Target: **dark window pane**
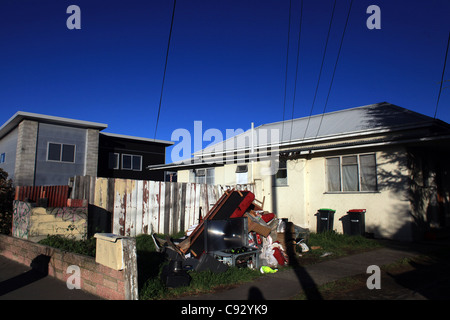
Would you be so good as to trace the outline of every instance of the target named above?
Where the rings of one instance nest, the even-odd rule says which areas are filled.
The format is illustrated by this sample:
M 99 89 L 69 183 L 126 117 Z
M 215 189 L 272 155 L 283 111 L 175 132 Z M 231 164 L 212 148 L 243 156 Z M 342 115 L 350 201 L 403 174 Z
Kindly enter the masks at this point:
M 236 169 L 236 173 L 244 173 L 248 172 L 248 166 L 246 165 L 238 165 Z
M 142 170 L 141 166 L 142 156 L 133 156 L 133 170 L 137 171 L 141 171 Z
M 61 159 L 61 144 L 59 144 L 49 143 L 48 148 L 48 160 L 56 161 L 60 161 Z
M 122 169 L 126 169 L 131 170 L 132 168 L 132 156 L 130 155 L 122 155 Z
M 205 176 L 206 174 L 206 169 L 197 169 L 196 172 L 196 176 L 198 177 Z
M 73 145 L 63 145 L 62 154 L 62 161 L 65 162 L 74 162 L 75 160 L 75 146 Z
M 287 178 L 287 164 L 286 160 L 280 160 L 279 163 L 279 167 L 277 172 L 275 175 L 275 185 L 278 186 L 287 186 L 288 183 Z
M 108 164 L 109 169 L 118 169 L 119 167 L 119 154 L 110 152 L 112 153 L 109 153 L 109 166 Z

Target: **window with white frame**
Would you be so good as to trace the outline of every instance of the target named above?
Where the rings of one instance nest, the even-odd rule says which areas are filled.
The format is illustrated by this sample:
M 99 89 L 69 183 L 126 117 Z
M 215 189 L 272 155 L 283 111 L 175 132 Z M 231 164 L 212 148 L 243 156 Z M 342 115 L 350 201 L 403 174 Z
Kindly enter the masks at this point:
M 75 162 L 75 153 L 76 147 L 75 145 L 58 143 L 53 143 L 49 142 L 48 145 L 47 156 L 47 160 L 50 161 L 62 162 L 73 163 Z
M 236 184 L 247 184 L 248 182 L 248 166 L 246 165 L 238 165 L 236 168 Z
M 122 154 L 122 170 L 142 171 L 142 156 L 138 155 Z
M 214 168 L 205 168 L 201 169 L 197 169 L 194 171 L 195 175 L 195 183 L 208 184 L 212 185 L 215 181 L 215 172 Z
M 359 155 L 352 155 L 326 158 L 326 168 L 327 190 L 329 192 L 364 192 L 377 191 L 377 185 L 376 162 L 375 154 L 363 154 Z

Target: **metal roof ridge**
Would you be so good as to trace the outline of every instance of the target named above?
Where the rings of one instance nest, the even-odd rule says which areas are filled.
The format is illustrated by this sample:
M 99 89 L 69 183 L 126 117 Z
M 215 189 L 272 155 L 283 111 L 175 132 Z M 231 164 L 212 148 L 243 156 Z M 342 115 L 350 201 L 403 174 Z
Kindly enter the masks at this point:
M 332 111 L 330 112 L 317 114 L 309 116 L 305 116 L 303 117 L 286 120 L 272 122 L 263 124 L 257 127 L 259 128 L 260 127 L 277 124 L 285 123 L 298 120 L 305 120 L 309 118 L 314 118 L 332 114 L 348 112 L 348 111 L 352 111 L 357 109 L 361 109 L 375 106 L 379 106 L 383 105 L 390 106 L 394 106 L 399 107 L 388 102 L 379 102 L 381 103 L 370 104 L 362 106 L 358 106 L 345 109 Z M 409 109 L 404 109 L 407 110 Z

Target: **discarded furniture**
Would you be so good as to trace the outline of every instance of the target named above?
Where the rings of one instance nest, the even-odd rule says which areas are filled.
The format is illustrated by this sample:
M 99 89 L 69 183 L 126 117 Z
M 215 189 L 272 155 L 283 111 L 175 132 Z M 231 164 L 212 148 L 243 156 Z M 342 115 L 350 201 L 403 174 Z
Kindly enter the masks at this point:
M 186 240 L 180 243 L 179 248 L 185 254 L 189 252 L 193 254 L 194 256 L 199 258 L 205 252 L 204 243 L 204 227 L 205 221 L 212 220 L 222 220 L 230 218 L 235 218 L 242 217 L 251 205 L 255 197 L 253 193 L 249 191 L 238 191 L 234 190 L 226 191 L 204 218 Z
M 249 191 L 238 191 L 233 189 L 225 192 L 198 224 L 187 228 L 186 237 L 179 239 L 159 239 L 153 234 L 153 239 L 159 252 L 164 253 L 170 262 L 163 275 L 163 280 L 167 286 L 177 286 L 186 285 L 190 279 L 181 271 L 193 270 L 198 271 L 210 270 L 215 273 L 225 272 L 229 267 L 249 267 L 257 270 L 262 266 L 276 267 L 285 265 L 289 259 L 288 253 L 295 253 L 295 244 L 302 243 L 301 252 L 305 252 L 310 249 L 306 246 L 309 236 L 309 230 L 295 225 L 287 219 L 278 219 L 275 214 L 263 210 L 263 202 L 256 201 L 253 193 Z
M 241 217 L 222 220 L 210 220 L 205 222 L 205 229 L 204 233 L 205 245 L 205 253 L 212 256 L 217 260 L 229 266 L 259 268 L 259 252 L 258 248 L 248 246 L 248 222 L 247 218 Z

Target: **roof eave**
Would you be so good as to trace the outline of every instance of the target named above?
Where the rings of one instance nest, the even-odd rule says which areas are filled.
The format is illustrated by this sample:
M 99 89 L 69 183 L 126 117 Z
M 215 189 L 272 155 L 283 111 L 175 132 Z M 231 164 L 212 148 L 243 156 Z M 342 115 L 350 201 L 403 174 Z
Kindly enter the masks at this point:
M 59 125 L 70 125 L 70 126 L 86 128 L 97 129 L 100 131 L 105 129 L 109 126 L 106 124 L 86 121 L 46 115 L 20 111 L 18 111 L 8 120 L 0 127 L 0 139 L 7 134 L 17 126 L 24 120 L 32 120 L 37 121 L 43 123 L 47 123 Z
M 360 148 L 368 148 L 393 145 L 443 140 L 450 139 L 450 134 L 448 135 L 444 135 L 415 138 L 409 138 L 397 140 L 382 139 L 376 140 L 367 140 L 349 143 L 340 143 L 315 147 L 284 150 L 276 150 L 280 153 L 289 153 L 298 152 L 298 155 L 303 156 L 317 153 L 328 152 L 338 150 L 344 150 Z M 147 169 L 152 171 L 159 170 L 181 170 L 199 167 L 223 165 L 229 163 L 230 159 L 225 157 L 219 158 L 211 157 L 209 158 L 196 159 L 192 158 L 169 164 L 148 166 Z M 251 162 L 256 160 L 260 161 L 262 160 L 257 152 L 249 157 L 247 160 Z M 265 158 L 272 159 L 271 155 L 265 155 Z
M 174 144 L 174 142 L 170 141 L 154 139 L 149 138 L 139 137 L 127 135 L 118 134 L 107 132 L 101 132 L 101 135 L 103 135 L 111 137 L 124 139 L 135 140 L 154 143 L 161 144 L 168 146 L 170 146 Z

